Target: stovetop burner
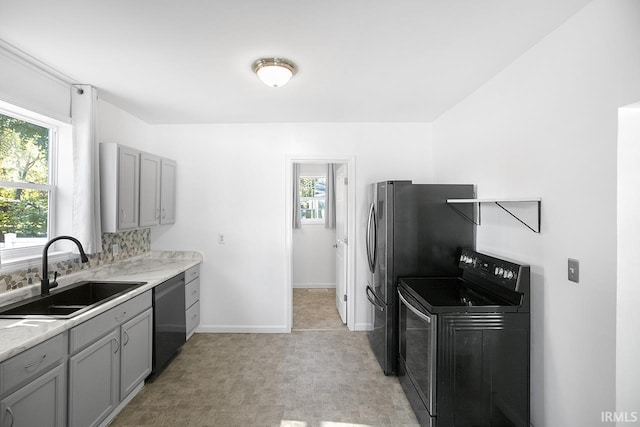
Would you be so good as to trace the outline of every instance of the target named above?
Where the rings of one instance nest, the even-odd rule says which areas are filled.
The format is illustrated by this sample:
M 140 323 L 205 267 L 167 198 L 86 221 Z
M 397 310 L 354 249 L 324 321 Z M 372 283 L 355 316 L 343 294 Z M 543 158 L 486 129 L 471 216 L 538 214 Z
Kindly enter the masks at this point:
M 528 266 L 523 267 L 507 261 L 495 258 L 469 250 L 464 250 L 460 258 L 460 263 L 463 273 L 461 277 L 417 277 L 401 278 L 399 282 L 401 286 L 409 291 L 427 310 L 433 313 L 444 312 L 497 312 L 528 311 L 528 287 Z M 527 273 L 524 277 L 520 277 L 521 268 L 526 268 Z
M 460 308 L 464 307 L 475 308 L 477 309 L 472 311 L 486 311 L 481 308 L 484 308 L 509 305 L 503 301 L 485 293 L 480 289 L 473 289 L 472 285 L 459 278 L 403 278 L 399 281 L 405 284 L 422 300 L 431 312 L 450 311 L 445 308 Z

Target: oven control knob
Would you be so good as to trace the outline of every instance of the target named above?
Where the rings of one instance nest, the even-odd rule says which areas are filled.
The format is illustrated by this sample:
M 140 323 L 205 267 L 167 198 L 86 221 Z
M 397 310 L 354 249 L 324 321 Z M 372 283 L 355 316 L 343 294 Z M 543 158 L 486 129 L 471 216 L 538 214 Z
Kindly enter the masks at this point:
M 508 279 L 512 279 L 514 276 L 514 275 L 513 271 L 509 270 L 507 273 L 507 277 Z
M 499 268 L 497 267 L 495 267 L 494 274 L 497 275 L 499 274 Z
M 504 274 L 504 270 L 501 266 L 499 269 L 498 267 L 498 276 L 502 276 Z

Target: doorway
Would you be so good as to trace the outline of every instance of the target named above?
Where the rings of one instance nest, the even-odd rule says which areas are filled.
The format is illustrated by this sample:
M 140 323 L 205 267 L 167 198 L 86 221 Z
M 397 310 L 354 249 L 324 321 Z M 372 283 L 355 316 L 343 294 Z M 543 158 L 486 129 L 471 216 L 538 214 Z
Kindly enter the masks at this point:
M 288 330 L 299 329 L 302 321 L 312 329 L 326 329 L 343 328 L 354 329 L 353 281 L 354 249 L 348 242 L 353 241 L 354 208 L 354 195 L 353 186 L 349 184 L 354 182 L 354 160 L 352 156 L 290 156 L 286 162 L 286 192 L 287 196 L 286 235 L 286 258 L 287 314 Z M 336 195 L 328 205 L 324 192 L 329 186 Z M 300 215 L 299 223 L 294 228 L 294 215 Z M 294 324 L 294 301 L 296 301 L 296 321 L 299 325 Z M 303 195 L 296 201 L 294 194 Z M 294 206 L 299 206 L 299 212 L 294 211 Z M 331 215 L 336 219 L 331 222 Z

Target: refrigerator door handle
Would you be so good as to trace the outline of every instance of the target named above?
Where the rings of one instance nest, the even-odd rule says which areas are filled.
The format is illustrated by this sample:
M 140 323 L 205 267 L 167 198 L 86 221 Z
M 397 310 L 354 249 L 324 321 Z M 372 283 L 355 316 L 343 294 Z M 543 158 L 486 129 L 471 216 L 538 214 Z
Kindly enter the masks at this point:
M 368 215 L 367 227 L 366 238 L 365 247 L 366 245 L 366 252 L 369 270 L 373 273 L 372 265 L 371 242 L 371 234 L 372 218 L 372 214 L 374 209 L 374 205 L 375 204 L 371 203 Z
M 370 302 L 374 305 L 374 307 L 381 311 L 385 311 L 385 306 L 377 302 L 377 298 L 378 299 L 372 289 L 369 285 L 367 285 L 366 290 L 367 297 Z
M 376 260 L 377 244 L 377 227 L 375 211 L 375 203 L 371 203 L 369 213 L 367 225 L 366 244 L 367 259 L 368 261 L 370 272 L 374 273 L 375 271 Z M 373 233 L 373 239 L 372 236 L 372 231 Z

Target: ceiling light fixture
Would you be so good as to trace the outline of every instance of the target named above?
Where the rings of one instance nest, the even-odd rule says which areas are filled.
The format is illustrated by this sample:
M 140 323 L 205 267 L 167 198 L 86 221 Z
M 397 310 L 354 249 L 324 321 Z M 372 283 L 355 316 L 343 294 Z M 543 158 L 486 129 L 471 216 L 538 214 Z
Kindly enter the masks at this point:
M 285 85 L 297 72 L 297 68 L 291 61 L 281 58 L 261 58 L 254 62 L 253 66 L 253 70 L 266 85 L 273 87 L 280 87 Z

